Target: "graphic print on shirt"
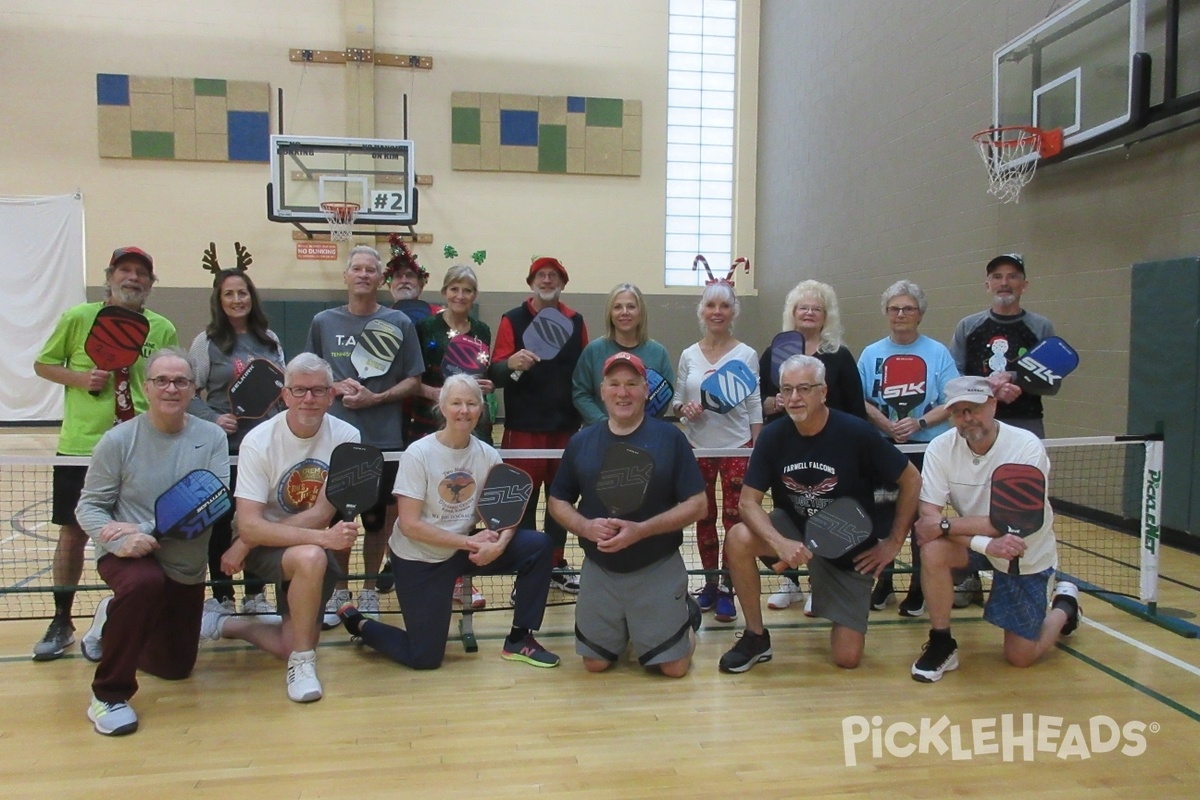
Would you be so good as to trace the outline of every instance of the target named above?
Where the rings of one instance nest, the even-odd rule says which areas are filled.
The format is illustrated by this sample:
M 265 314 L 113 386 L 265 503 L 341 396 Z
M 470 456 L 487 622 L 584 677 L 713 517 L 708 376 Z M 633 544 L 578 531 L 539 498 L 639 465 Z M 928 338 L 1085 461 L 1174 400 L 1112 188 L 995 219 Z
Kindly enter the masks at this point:
M 316 503 L 326 479 L 329 464 L 309 457 L 288 469 L 278 484 L 277 501 L 282 510 L 289 514 L 299 513 L 310 508 Z
M 476 482 L 472 474 L 466 471 L 455 471 L 447 474 L 438 485 L 438 494 L 443 504 L 449 507 L 460 506 L 473 500 L 476 493 Z
M 796 512 L 805 517 L 811 517 L 835 499 L 829 496 L 837 486 L 838 478 L 833 468 L 828 465 L 817 462 L 800 462 L 785 467 L 782 482 L 788 491 L 788 498 Z

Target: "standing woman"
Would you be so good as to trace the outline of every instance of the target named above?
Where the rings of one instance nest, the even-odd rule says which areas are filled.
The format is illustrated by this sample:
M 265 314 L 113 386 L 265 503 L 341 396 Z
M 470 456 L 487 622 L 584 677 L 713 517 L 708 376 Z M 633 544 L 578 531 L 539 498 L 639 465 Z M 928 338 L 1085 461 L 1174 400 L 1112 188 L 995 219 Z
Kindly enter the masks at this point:
M 796 285 L 786 297 L 782 317 L 781 331 L 799 331 L 805 337 L 805 355 L 814 356 L 825 365 L 827 391 L 826 406 L 866 419 L 867 413 L 856 361 L 850 350 L 842 344 L 843 331 L 836 293 L 828 284 L 813 280 L 805 280 Z M 778 376 L 771 371 L 772 348 L 768 346 L 764 351 L 760 365 L 760 383 L 764 414 L 767 424 L 785 416 L 778 404 Z M 804 599 L 796 576 L 789 575 L 780 579 L 779 590 L 768 598 L 768 608 L 779 610 Z
M 229 389 L 253 358 L 266 358 L 283 368 L 285 362 L 282 347 L 275 333 L 269 330 L 267 318 L 261 307 L 257 290 L 245 270 L 251 260 L 247 251 L 238 248 L 238 268 L 219 270 L 213 251 L 209 269 L 216 272 L 210 302 L 210 324 L 192 341 L 189 356 L 195 370 L 197 392 L 189 404 L 188 413 L 215 423 L 227 433 L 230 455 L 236 455 L 246 433 L 271 416 L 275 409 L 262 419 L 238 419 L 231 412 Z M 220 570 L 221 557 L 231 544 L 233 515 L 232 510 L 214 524 L 209 544 L 209 575 L 214 584 L 212 601 L 230 611 L 234 611 L 234 588 L 227 582 L 232 578 Z M 275 615 L 276 608 L 263 595 L 264 582 L 252 573 L 246 572 L 241 612 L 246 614 Z M 237 466 L 230 466 L 230 495 L 236 487 Z
M 606 305 L 606 335 L 591 342 L 584 348 L 573 374 L 573 402 L 583 419 L 583 425 L 591 425 L 608 417 L 600 398 L 603 365 L 609 357 L 619 352 L 628 352 L 638 356 L 647 368 L 655 371 L 674 386 L 675 373 L 666 350 L 660 343 L 648 337 L 649 313 L 640 289 L 632 284 L 621 282 L 610 291 Z
M 469 316 L 477 297 L 477 277 L 472 267 L 465 265 L 456 265 L 449 268 L 444 278 L 441 292 L 445 300 L 445 307 L 417 324 L 425 366 L 420 387 L 411 397 L 411 421 L 409 431 L 410 443 L 437 431 L 439 427 L 438 414 L 438 398 L 445 379 L 441 369 L 449 340 L 461 335 L 473 336 L 487 345 L 490 353 L 491 333 L 488 325 Z M 485 404 L 473 433 L 477 437 L 488 444 L 492 444 L 492 424 L 490 414 Z M 490 394 L 494 391 L 493 382 L 481 375 L 475 379 L 483 395 Z M 473 587 L 471 603 L 473 608 L 484 608 L 486 599 L 478 587 Z M 454 601 L 462 601 L 462 582 L 460 577 L 454 587 Z
M 707 286 L 696 309 L 703 336 L 700 341 L 684 350 L 679 361 L 677 391 L 673 406 L 684 422 L 684 432 L 693 448 L 752 448 L 763 422 L 761 395 L 754 391 L 728 413 L 722 414 L 702 408 L 700 386 L 707 376 L 730 361 L 740 360 L 757 374 L 758 357 L 754 349 L 733 337 L 734 322 L 740 311 L 740 303 L 730 282 L 717 280 Z M 722 519 L 726 532 L 741 519 L 738 508 L 747 459 L 739 457 L 704 457 L 697 459 L 706 483 L 707 513 L 696 525 L 697 544 L 703 567 L 711 576 L 718 568 L 721 548 L 717 533 L 716 481 L 719 473 L 722 487 Z M 730 622 L 738 617 L 728 575 L 719 584 L 710 577 L 697 593 L 697 601 L 702 611 L 714 609 L 717 621 Z

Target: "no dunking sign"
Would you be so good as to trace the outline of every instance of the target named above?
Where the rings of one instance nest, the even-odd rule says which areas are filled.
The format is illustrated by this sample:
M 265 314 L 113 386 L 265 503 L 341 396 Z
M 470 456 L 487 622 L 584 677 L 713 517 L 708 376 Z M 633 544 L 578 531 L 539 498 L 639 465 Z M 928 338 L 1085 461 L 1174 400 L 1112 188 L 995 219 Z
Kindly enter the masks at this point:
M 296 243 L 296 259 L 301 260 L 330 260 L 335 261 L 339 259 L 337 242 L 326 242 L 305 241 Z

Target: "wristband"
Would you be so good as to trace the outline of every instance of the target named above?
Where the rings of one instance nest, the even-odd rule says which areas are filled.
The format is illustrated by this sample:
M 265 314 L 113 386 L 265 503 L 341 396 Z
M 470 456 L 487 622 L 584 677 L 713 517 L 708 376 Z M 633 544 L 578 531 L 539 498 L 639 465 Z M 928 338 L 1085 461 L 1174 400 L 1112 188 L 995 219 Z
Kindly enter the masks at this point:
M 971 538 L 969 545 L 970 549 L 981 554 L 986 554 L 986 548 L 993 538 L 983 535 L 976 535 Z

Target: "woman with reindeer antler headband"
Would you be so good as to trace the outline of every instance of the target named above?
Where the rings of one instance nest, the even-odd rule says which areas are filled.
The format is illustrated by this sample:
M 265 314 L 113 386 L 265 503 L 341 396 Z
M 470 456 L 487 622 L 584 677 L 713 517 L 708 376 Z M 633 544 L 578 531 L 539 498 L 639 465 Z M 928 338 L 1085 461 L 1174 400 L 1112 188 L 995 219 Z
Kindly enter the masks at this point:
M 693 448 L 752 448 L 763 425 L 762 408 L 758 387 L 758 357 L 753 348 L 733 337 L 734 322 L 740 311 L 740 303 L 734 290 L 733 277 L 739 266 L 750 267 L 745 258 L 735 261 L 724 279 L 715 279 L 703 256 L 697 256 L 694 269 L 702 264 L 710 277 L 696 309 L 702 335 L 700 341 L 684 350 L 679 359 L 677 389 L 673 407 L 683 420 L 685 433 Z M 707 513 L 696 525 L 698 549 L 706 574 L 713 577 L 722 565 L 720 540 L 717 531 L 716 482 L 719 474 L 722 484 L 722 519 L 726 532 L 741 520 L 738 508 L 743 477 L 747 462 L 745 458 L 697 458 L 706 483 Z M 719 587 L 716 579 L 710 576 L 695 595 L 702 611 L 714 610 L 717 621 L 728 622 L 738 618 L 733 592 L 727 576 Z M 715 404 L 707 399 L 701 387 L 707 377 L 719 372 L 745 376 L 744 396 Z
M 283 368 L 285 361 L 279 338 L 270 330 L 255 285 L 246 272 L 253 258 L 239 242 L 234 244 L 238 264 L 233 269 L 220 269 L 215 244 L 211 242 L 203 257 L 203 267 L 214 275 L 210 306 L 211 317 L 207 328 L 195 337 L 190 348 L 190 359 L 195 369 L 197 392 L 188 409 L 192 415 L 215 423 L 227 433 L 230 454 L 236 454 L 247 432 L 274 414 L 274 410 L 260 419 L 239 419 L 232 414 L 229 389 L 253 359 L 264 358 Z M 221 557 L 231 544 L 233 511 L 214 523 L 209 546 L 209 565 L 214 601 L 232 612 L 234 604 L 234 589 L 228 582 L 232 578 L 221 569 Z M 276 610 L 263 594 L 264 583 L 251 573 L 245 573 L 245 593 L 240 611 L 247 614 L 274 615 Z M 230 472 L 230 492 L 235 489 L 236 469 L 233 465 Z

